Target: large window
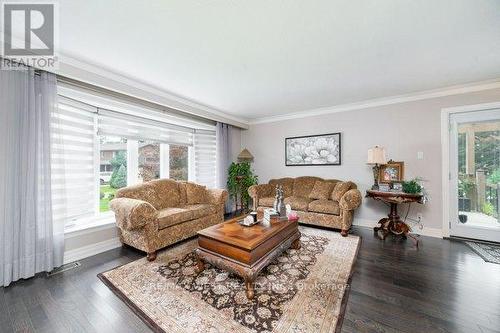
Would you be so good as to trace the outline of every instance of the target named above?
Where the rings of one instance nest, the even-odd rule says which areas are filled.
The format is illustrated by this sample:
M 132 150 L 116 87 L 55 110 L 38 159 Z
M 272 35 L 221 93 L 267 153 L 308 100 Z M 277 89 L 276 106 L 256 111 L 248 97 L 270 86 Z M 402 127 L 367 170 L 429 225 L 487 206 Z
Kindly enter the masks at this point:
M 177 145 L 171 145 L 148 140 L 132 140 L 117 136 L 107 136 L 103 135 L 99 137 L 100 160 L 99 163 L 99 212 L 104 213 L 109 211 L 109 201 L 113 199 L 117 190 L 130 184 L 140 183 L 162 178 L 169 178 L 177 180 L 188 180 L 189 176 L 189 146 Z M 129 167 L 126 162 L 137 155 L 137 164 L 132 163 Z
M 167 163 L 167 161 L 162 161 L 160 157 L 160 143 L 158 142 L 147 140 L 140 140 L 139 143 L 139 147 L 138 162 L 139 170 L 138 177 L 141 182 L 145 182 L 160 178 L 160 165 L 163 163 Z
M 173 145 L 169 145 L 169 178 L 177 180 L 188 180 L 189 166 L 189 152 L 187 146 Z
M 110 213 L 109 202 L 116 196 L 116 191 L 123 187 L 161 178 L 169 178 L 177 180 L 191 180 L 211 187 L 215 186 L 215 133 L 212 125 L 205 124 L 199 128 L 170 123 L 162 118 L 158 112 L 146 111 L 136 114 L 123 110 L 119 112 L 93 106 L 88 100 L 82 101 L 60 96 L 58 111 L 52 116 L 54 209 L 58 217 L 65 220 L 68 228 L 82 226 L 88 223 L 95 225 L 96 220 L 114 216 Z
M 113 199 L 117 189 L 127 186 L 127 139 L 125 138 L 114 136 L 99 136 L 100 161 L 99 184 L 100 188 L 99 193 L 99 212 L 105 212 L 109 211 L 109 201 Z

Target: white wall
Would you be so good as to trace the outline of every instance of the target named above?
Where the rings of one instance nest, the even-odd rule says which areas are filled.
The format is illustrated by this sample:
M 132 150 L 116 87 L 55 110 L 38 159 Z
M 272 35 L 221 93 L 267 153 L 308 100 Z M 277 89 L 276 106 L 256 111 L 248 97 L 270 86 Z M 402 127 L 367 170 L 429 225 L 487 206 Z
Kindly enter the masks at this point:
M 231 156 L 232 161 L 236 161 L 238 156 L 242 149 L 241 146 L 241 142 L 242 136 L 241 134 L 242 130 L 236 127 L 232 127 L 230 131 L 230 146 Z
M 441 170 L 441 148 L 440 115 L 441 109 L 447 107 L 500 101 L 500 89 L 484 91 L 396 104 L 297 119 L 251 125 L 249 130 L 242 131 L 242 147 L 248 148 L 255 157 L 254 168 L 262 184 L 272 178 L 308 175 L 354 181 L 363 192 L 373 184 L 372 168 L 366 164 L 367 150 L 375 145 L 386 147 L 388 159 L 405 162 L 405 178 L 409 179 L 418 175 L 428 181 L 424 184 L 430 195 L 430 201 L 424 206 L 413 204 L 410 215 L 415 217 L 417 212 L 423 213 L 424 233 L 433 234 L 442 229 Z M 318 134 L 332 132 L 342 132 L 342 166 L 285 166 L 284 153 L 284 139 L 287 137 Z M 364 199 L 362 205 L 355 214 L 355 223 L 375 222 L 388 213 L 386 206 L 373 200 Z M 424 153 L 424 160 L 418 160 L 416 154 L 420 151 Z M 401 210 L 400 215 L 404 214 L 407 210 Z
M 65 242 L 64 263 L 68 263 L 103 252 L 110 250 L 117 247 L 121 246 L 118 236 L 118 228 L 113 224 L 112 224 L 65 234 Z

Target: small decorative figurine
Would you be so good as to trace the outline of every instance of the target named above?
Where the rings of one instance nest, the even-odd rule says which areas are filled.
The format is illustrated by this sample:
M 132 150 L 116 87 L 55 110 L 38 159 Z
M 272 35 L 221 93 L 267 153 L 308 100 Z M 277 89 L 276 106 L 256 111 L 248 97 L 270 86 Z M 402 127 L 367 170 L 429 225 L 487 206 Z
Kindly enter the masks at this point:
M 278 208 L 279 194 L 279 186 L 278 184 L 275 188 L 275 199 L 273 205 L 273 209 L 277 212 L 279 212 Z
M 276 188 L 276 192 L 277 202 L 275 210 L 276 210 L 281 217 L 286 216 L 286 207 L 284 203 L 284 191 L 282 185 L 278 185 Z

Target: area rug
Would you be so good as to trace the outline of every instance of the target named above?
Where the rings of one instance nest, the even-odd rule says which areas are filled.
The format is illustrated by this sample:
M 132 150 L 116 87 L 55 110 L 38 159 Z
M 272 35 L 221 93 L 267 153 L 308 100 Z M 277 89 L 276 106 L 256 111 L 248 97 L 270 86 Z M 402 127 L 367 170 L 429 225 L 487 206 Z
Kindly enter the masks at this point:
M 466 244 L 475 252 L 487 262 L 498 264 L 500 264 L 500 246 L 486 243 L 473 242 L 467 241 Z
M 149 262 L 144 258 L 100 274 L 99 278 L 156 332 L 246 332 L 340 332 L 349 290 L 349 283 L 361 239 L 353 234 L 344 239 L 338 232 L 302 227 L 301 248 L 297 250 L 289 249 L 276 259 L 261 272 L 255 283 L 255 295 L 253 301 L 246 298 L 244 281 L 239 277 L 207 264 L 205 270 L 198 275 L 195 273 L 196 263 L 193 251 L 196 247 L 196 240 L 192 240 L 162 251 L 154 262 Z

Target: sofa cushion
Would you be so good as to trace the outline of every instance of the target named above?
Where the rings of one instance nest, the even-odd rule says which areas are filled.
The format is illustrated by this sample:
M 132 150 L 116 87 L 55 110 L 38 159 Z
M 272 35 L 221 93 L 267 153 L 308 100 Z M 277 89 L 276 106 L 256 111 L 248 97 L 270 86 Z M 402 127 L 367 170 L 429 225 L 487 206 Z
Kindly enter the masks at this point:
M 182 206 L 187 204 L 187 192 L 186 187 L 187 187 L 186 183 L 188 183 L 185 181 L 178 181 L 180 198 L 179 203 Z
M 273 207 L 275 198 L 273 197 L 265 197 L 263 198 L 259 198 L 258 206 L 271 207 Z
M 339 203 L 337 201 L 327 200 L 316 200 L 311 202 L 310 202 L 308 206 L 308 211 L 313 212 L 323 213 L 336 215 L 340 215 Z
M 181 223 L 213 214 L 217 213 L 216 207 L 214 205 L 206 204 L 195 204 L 193 205 L 187 205 L 183 207 L 168 208 L 158 211 L 158 229 L 160 230 Z
M 335 186 L 335 184 L 331 182 L 323 181 L 316 181 L 314 186 L 313 189 L 309 195 L 310 200 L 311 199 L 326 200 L 330 197 L 331 193 Z
M 282 178 L 278 179 L 270 179 L 269 184 L 273 186 L 273 195 L 275 192 L 274 188 L 278 185 L 282 185 L 284 193 L 284 197 L 288 197 L 293 195 L 293 187 L 294 179 L 292 178 Z
M 208 201 L 208 194 L 205 186 L 204 186 L 189 182 L 187 182 L 186 185 L 186 190 L 187 204 L 191 205 L 194 204 L 198 204 L 207 203 Z
M 312 200 L 308 198 L 294 196 L 290 196 L 292 197 L 285 198 L 284 203 L 286 204 L 290 204 L 292 209 L 302 211 L 307 211 L 308 205 Z
M 122 197 L 141 200 L 149 203 L 156 209 L 162 209 L 170 207 L 179 207 L 180 199 L 179 187 L 176 181 L 168 179 L 160 179 L 119 189 L 114 197 L 118 198 Z
M 340 200 L 345 193 L 351 188 L 352 182 L 348 181 L 346 182 L 338 182 L 335 186 L 334 190 L 333 190 L 331 195 L 331 199 L 335 201 L 340 201 Z
M 305 176 L 303 177 L 299 177 L 295 178 L 293 186 L 293 196 L 297 197 L 308 198 L 314 186 L 316 181 L 320 180 L 321 182 L 322 178 L 316 177 Z
M 179 186 L 177 181 L 169 179 L 157 179 L 149 182 L 154 186 L 156 195 L 156 199 L 159 203 L 159 209 L 162 209 L 172 207 L 178 207 L 180 203 L 180 199 Z

